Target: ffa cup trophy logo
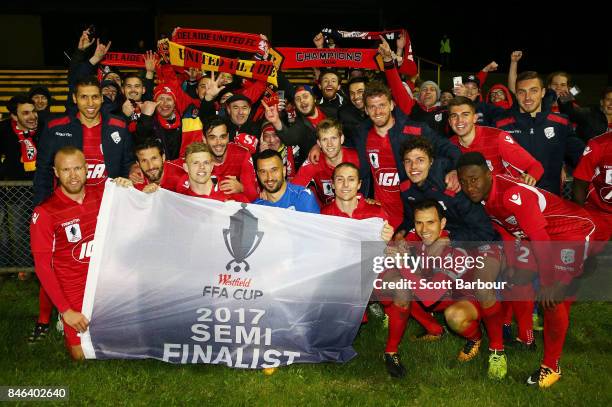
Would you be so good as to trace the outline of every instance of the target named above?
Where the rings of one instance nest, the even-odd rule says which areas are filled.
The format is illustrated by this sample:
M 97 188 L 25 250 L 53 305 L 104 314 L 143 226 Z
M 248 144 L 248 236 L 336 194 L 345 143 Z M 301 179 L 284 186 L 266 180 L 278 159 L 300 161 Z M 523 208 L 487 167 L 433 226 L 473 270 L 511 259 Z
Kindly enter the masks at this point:
M 228 229 L 223 229 L 223 234 L 226 247 L 233 258 L 226 266 L 226 270 L 230 270 L 233 264 L 236 264 L 233 268 L 234 272 L 241 272 L 244 264 L 244 271 L 250 271 L 250 266 L 246 260 L 257 248 L 261 242 L 264 232 L 258 231 L 258 220 L 251 212 L 246 209 L 247 205 L 243 203 L 238 211 L 230 217 L 230 225 Z

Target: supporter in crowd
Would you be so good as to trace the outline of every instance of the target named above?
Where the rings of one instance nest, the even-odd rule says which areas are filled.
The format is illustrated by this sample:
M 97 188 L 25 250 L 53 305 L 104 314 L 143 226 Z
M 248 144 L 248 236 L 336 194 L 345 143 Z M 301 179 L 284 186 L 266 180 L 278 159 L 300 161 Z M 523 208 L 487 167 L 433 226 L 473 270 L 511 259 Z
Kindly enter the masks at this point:
M 600 101 L 598 106 L 584 108 L 578 107 L 573 103 L 571 94 L 567 91 L 562 91 L 559 95 L 561 98 L 566 97 L 567 102 L 559 101 L 559 109 L 561 113 L 566 114 L 571 121 L 577 125 L 576 130 L 577 135 L 585 142 L 596 136 L 612 130 L 612 87 L 606 87 L 601 93 Z
M 338 110 L 338 118 L 342 125 L 345 140 L 344 144 L 348 146 L 353 146 L 355 135 L 358 127 L 367 121 L 367 115 L 365 111 L 365 105 L 363 97 L 368 79 L 365 77 L 355 77 L 349 81 L 348 86 L 349 97 L 350 103 L 344 103 Z
M 286 172 L 287 180 L 290 181 L 294 178 L 297 170 L 295 164 L 295 156 L 299 147 L 293 146 L 286 146 L 277 135 L 273 125 L 267 122 L 262 127 L 262 131 L 258 146 L 258 153 L 269 149 L 277 151 L 281 154 Z

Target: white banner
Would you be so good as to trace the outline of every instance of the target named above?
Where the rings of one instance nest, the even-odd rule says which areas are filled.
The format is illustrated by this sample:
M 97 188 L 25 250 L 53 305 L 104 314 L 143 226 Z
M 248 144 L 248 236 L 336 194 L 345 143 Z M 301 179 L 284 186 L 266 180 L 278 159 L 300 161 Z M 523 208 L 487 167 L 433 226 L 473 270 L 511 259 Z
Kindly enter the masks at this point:
M 106 187 L 97 225 L 82 311 L 90 320 L 90 328 L 81 338 L 86 358 L 154 358 L 174 363 L 212 363 L 245 368 L 263 368 L 300 362 L 345 361 L 356 355 L 351 346 L 372 289 L 373 274 L 371 258 L 380 254 L 384 244 L 380 238 L 382 219 L 356 220 L 297 212 L 285 209 L 188 197 L 164 190 L 148 195 L 133 189 L 120 188 L 108 181 Z M 376 245 L 363 245 L 367 241 L 379 241 Z M 362 254 L 362 246 L 370 252 Z

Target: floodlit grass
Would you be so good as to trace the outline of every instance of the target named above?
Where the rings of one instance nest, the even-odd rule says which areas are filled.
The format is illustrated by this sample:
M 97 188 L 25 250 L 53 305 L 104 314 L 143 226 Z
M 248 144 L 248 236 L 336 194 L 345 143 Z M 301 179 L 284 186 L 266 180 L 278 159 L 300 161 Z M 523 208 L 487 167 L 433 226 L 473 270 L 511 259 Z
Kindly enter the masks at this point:
M 553 388 L 544 391 L 524 385 L 525 378 L 538 367 L 542 348 L 541 336 L 537 335 L 538 349 L 536 353 L 507 351 L 509 363 L 509 376 L 504 382 L 494 382 L 486 379 L 487 351 L 468 364 L 459 364 L 453 360 L 464 341 L 451 335 L 436 343 L 412 343 L 405 339 L 400 350 L 409 374 L 403 381 L 388 377 L 382 359 L 386 333 L 381 321 L 372 318 L 355 341 L 355 348 L 360 355 L 345 365 L 327 364 L 295 365 L 278 369 L 271 377 L 259 371 L 235 370 L 220 366 L 200 365 L 173 365 L 153 360 L 139 361 L 88 361 L 81 363 L 71 361 L 64 348 L 62 339 L 56 331 L 46 341 L 30 346 L 25 340 L 32 328 L 37 310 L 37 283 L 32 280 L 23 282 L 10 277 L 4 284 L 0 283 L 0 385 L 39 386 L 69 386 L 71 404 L 114 405 L 132 404 L 139 405 L 293 406 L 297 405 L 380 406 L 433 406 L 444 405 L 477 407 L 494 406 L 550 405 L 563 406 L 612 406 L 612 351 L 612 303 L 586 303 L 574 305 L 570 329 L 562 361 L 563 377 Z M 416 323 L 411 322 L 407 335 L 420 331 Z

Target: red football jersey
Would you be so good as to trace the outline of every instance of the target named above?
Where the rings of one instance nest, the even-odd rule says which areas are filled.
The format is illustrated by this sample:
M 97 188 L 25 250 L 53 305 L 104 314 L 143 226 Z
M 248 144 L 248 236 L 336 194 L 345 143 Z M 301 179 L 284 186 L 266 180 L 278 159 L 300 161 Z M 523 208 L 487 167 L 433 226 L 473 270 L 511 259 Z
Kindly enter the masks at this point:
M 578 165 L 573 173 L 573 177 L 590 183 L 585 207 L 590 207 L 608 213 L 612 213 L 612 132 L 608 132 L 589 140 Z
M 489 196 L 484 204 L 486 211 L 492 219 L 511 234 L 521 239 L 530 240 L 540 273 L 540 280 L 546 286 L 557 280 L 568 282 L 582 271 L 582 261 L 586 255 L 584 251 L 588 249 L 588 242 L 607 240 L 607 232 L 597 225 L 595 221 L 584 208 L 544 190 L 523 184 L 512 178 L 502 175 L 493 176 L 493 182 Z M 554 246 L 549 244 L 551 241 L 562 242 Z
M 96 187 L 86 186 L 84 199 L 81 205 L 66 196 L 59 187 L 52 196 L 34 209 L 30 227 L 32 253 L 34 258 L 37 275 L 46 291 L 59 311 L 63 313 L 69 308 L 80 312 L 83 298 L 90 258 L 93 247 L 93 241 L 103 190 L 103 184 Z
M 103 184 L 108 177 L 105 164 L 101 141 L 101 135 L 102 125 L 101 123 L 91 128 L 87 128 L 86 126 L 82 126 L 83 134 L 83 151 L 87 164 L 87 185 L 92 185 Z
M 183 160 L 179 158 L 179 159 L 167 161 L 164 161 L 163 168 L 163 172 L 159 184 L 162 188 L 174 191 L 176 186 L 186 173 L 183 167 Z M 143 183 L 133 185 L 135 188 L 141 191 L 150 183 L 145 176 Z
M 293 178 L 292 183 L 306 187 L 311 181 L 315 182 L 317 195 L 320 201 L 324 204 L 331 202 L 334 198 L 333 182 L 332 175 L 335 167 L 328 164 L 322 153 L 319 162 L 316 164 L 311 163 L 308 159 L 304 162 L 298 171 L 297 175 Z M 359 159 L 356 151 L 350 148 L 342 147 L 342 162 L 351 162 L 359 168 Z
M 382 206 L 377 204 L 370 204 L 359 195 L 358 204 L 350 217 L 346 212 L 342 212 L 336 204 L 335 199 L 321 209 L 321 214 L 362 220 L 360 219 L 381 218 L 388 221 L 388 216 Z
M 226 158 L 222 164 L 215 164 L 212 174 L 212 176 L 217 178 L 218 182 L 222 182 L 227 176 L 235 176 L 242 184 L 244 189 L 243 193 L 251 202 L 259 197 L 259 190 L 251 156 L 245 148 L 230 142 L 227 146 Z
M 593 232 L 595 225 L 591 217 L 583 208 L 572 202 L 563 199 L 547 191 L 521 183 L 515 179 L 502 175 L 493 176 L 493 182 L 489 196 L 484 204 L 487 214 L 510 233 L 517 237 L 530 239 L 542 237 L 542 230 L 549 236 L 549 240 L 564 241 L 574 241 L 583 240 Z
M 538 161 L 514 140 L 511 135 L 499 129 L 483 126 L 475 126 L 475 137 L 471 144 L 467 147 L 461 144 L 458 136 L 453 136 L 449 141 L 458 146 L 462 153 L 473 152 L 479 152 L 483 154 L 487 162 L 487 165 L 494 175 L 501 174 L 505 174 L 518 179 L 524 172 L 539 180 L 543 174 L 543 165 Z
M 214 184 L 214 185 L 209 195 L 200 195 L 196 193 L 190 188 L 189 179 L 187 174 L 179 179 L 173 190 L 178 193 L 183 195 L 212 199 L 223 202 L 228 201 L 235 201 L 247 203 L 252 202 L 243 194 L 227 194 L 220 190 L 218 184 Z
M 374 183 L 374 191 L 375 199 L 381 202 L 383 208 L 389 216 L 389 222 L 395 230 L 403 221 L 403 206 L 400 194 L 400 187 L 399 176 L 394 156 L 388 135 L 382 137 L 377 134 L 373 127 L 367 136 L 366 149 Z

